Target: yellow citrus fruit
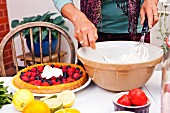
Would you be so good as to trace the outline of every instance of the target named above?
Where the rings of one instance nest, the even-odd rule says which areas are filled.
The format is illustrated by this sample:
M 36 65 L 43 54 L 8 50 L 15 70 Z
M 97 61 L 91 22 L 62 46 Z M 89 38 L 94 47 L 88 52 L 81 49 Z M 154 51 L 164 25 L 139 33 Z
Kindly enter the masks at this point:
M 80 113 L 80 111 L 74 108 L 64 108 L 66 109 L 61 109 L 55 112 L 56 113 Z
M 31 102 L 24 107 L 26 108 L 24 108 L 22 113 L 50 113 L 50 109 L 47 104 L 39 100 L 35 100 Z
M 54 112 L 55 113 L 66 113 L 64 109 L 61 109 Z
M 47 104 L 50 109 L 51 113 L 53 113 L 58 110 L 63 108 L 63 104 L 61 99 L 55 98 L 49 98 L 51 99 L 47 99 L 43 101 L 43 102 Z
M 29 103 L 33 101 L 34 101 L 34 96 L 33 95 L 29 90 L 25 89 L 20 89 L 18 90 L 14 93 L 12 102 L 15 108 L 20 111 L 23 111 L 24 107 Z
M 75 96 L 74 92 L 73 92 L 69 90 L 64 90 L 66 91 L 62 91 L 62 92 L 58 94 L 58 98 L 62 100 L 63 104 L 63 107 L 66 108 L 71 107 L 73 104 L 75 100 Z
M 66 113 L 80 113 L 80 111 L 74 108 L 65 108 L 64 111 L 65 109 Z

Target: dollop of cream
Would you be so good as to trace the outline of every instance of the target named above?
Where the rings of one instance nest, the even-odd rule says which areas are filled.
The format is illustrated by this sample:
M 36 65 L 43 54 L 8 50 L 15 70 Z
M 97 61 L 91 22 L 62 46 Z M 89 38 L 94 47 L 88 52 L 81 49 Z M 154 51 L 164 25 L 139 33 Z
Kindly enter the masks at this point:
M 44 69 L 41 75 L 42 78 L 50 79 L 52 76 L 59 77 L 60 75 L 63 76 L 63 74 L 62 69 L 56 68 L 52 68 L 51 66 L 47 65 L 44 67 Z

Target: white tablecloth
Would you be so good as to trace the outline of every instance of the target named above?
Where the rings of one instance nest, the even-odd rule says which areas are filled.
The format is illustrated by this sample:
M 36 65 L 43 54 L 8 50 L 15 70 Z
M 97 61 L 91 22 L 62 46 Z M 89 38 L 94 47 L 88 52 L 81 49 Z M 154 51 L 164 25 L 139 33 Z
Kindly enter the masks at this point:
M 85 88 L 75 93 L 76 95 L 76 99 L 74 105 L 71 107 L 76 108 L 82 112 L 80 113 L 110 113 L 114 111 L 114 107 L 112 101 L 112 97 L 115 93 L 103 89 L 99 87 L 92 82 Z M 146 94 L 150 95 L 151 99 L 150 113 L 162 113 L 160 112 L 161 100 L 161 90 L 161 71 L 155 71 L 152 76 L 146 84 L 146 85 L 142 87 L 142 91 L 143 89 L 146 93 Z M 5 105 L 0 109 L 0 113 L 21 113 L 14 108 L 12 104 L 7 104 L 9 105 Z M 0 81 L 5 81 L 4 85 L 5 85 L 9 86 L 10 84 L 11 77 L 0 77 Z M 8 91 L 16 92 L 10 87 L 9 87 Z M 38 98 L 36 97 L 36 99 L 40 99 Z

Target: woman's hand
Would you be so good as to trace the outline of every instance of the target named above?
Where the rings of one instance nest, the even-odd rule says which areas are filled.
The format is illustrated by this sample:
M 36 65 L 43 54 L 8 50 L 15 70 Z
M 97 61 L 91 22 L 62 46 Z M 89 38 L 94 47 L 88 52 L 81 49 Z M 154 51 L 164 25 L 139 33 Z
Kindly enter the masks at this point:
M 97 33 L 97 29 L 93 23 L 86 17 L 84 13 L 83 13 L 79 10 L 72 4 L 67 4 L 62 8 L 62 12 L 61 10 L 63 16 L 69 19 L 73 24 L 75 28 L 75 30 L 73 31 L 75 31 L 74 35 L 77 40 L 83 45 L 81 46 L 89 46 L 93 49 L 97 48 L 96 47 L 95 43 L 98 37 Z
M 141 25 L 143 25 L 145 19 L 145 15 L 147 15 L 148 20 L 148 24 L 149 28 L 151 28 L 158 22 L 159 18 L 158 11 L 157 13 L 158 9 L 157 7 L 158 1 L 159 0 L 144 0 L 144 2 L 141 7 L 140 13 L 141 19 Z

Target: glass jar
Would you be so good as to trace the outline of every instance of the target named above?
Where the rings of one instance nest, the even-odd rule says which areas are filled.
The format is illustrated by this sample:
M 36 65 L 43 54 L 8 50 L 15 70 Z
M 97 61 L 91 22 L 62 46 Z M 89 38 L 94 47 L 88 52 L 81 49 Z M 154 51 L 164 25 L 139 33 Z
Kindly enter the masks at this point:
M 161 98 L 161 113 L 170 113 L 170 51 L 168 51 L 165 55 L 162 62 L 162 83 Z

